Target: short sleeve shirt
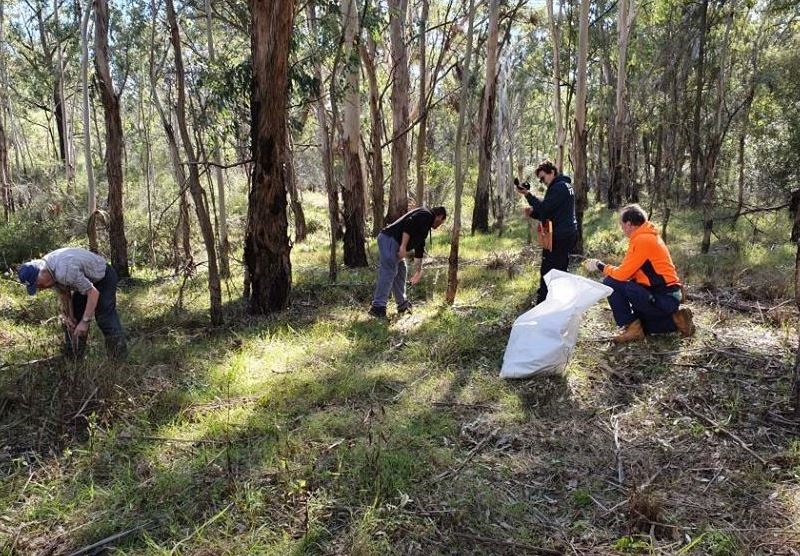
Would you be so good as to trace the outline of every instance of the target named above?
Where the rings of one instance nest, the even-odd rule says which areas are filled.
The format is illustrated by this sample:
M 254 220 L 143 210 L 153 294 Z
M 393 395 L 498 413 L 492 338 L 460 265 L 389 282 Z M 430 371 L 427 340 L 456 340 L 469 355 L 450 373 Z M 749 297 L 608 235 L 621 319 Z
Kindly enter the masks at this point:
M 43 258 L 57 285 L 62 289 L 69 289 L 85 295 L 93 286 L 93 284 L 105 278 L 107 263 L 103 257 L 84 249 L 78 248 L 62 248 L 45 255 Z

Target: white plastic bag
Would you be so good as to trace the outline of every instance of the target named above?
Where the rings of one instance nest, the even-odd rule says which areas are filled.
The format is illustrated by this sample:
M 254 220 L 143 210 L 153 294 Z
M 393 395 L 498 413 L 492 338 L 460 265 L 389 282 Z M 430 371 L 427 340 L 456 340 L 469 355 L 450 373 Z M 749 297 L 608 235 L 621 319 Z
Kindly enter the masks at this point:
M 549 290 L 545 301 L 518 317 L 512 327 L 504 358 L 500 376 L 504 378 L 525 378 L 538 374 L 556 373 L 563 370 L 575 345 L 582 315 L 589 307 L 612 293 L 611 288 L 599 282 L 558 270 L 550 270 L 544 278 Z

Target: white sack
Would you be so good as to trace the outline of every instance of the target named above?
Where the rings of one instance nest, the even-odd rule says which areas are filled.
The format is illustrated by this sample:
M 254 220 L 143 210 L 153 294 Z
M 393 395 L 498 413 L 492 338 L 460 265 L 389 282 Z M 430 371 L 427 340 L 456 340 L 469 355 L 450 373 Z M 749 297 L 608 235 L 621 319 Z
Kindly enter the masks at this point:
M 548 272 L 544 278 L 548 288 L 548 293 L 545 301 L 518 317 L 512 327 L 504 358 L 500 376 L 504 378 L 525 378 L 538 374 L 547 374 L 559 372 L 564 368 L 575 345 L 583 313 L 592 305 L 611 294 L 613 290 L 602 283 L 555 269 Z

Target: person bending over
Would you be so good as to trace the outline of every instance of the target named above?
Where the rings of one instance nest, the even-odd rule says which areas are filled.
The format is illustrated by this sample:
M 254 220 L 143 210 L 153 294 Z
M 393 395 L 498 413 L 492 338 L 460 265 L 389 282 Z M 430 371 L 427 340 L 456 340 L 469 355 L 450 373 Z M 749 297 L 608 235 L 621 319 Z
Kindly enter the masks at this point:
M 18 269 L 18 278 L 26 287 L 29 295 L 35 295 L 38 290 L 53 288 L 58 292 L 61 303 L 62 322 L 64 327 L 64 355 L 79 358 L 84 357 L 90 322 L 94 318 L 105 337 L 106 348 L 110 357 L 120 360 L 127 356 L 126 338 L 116 308 L 117 272 L 103 257 L 84 249 L 67 247 L 50 252 L 41 259 L 36 259 L 22 264 Z
M 432 229 L 438 228 L 444 221 L 447 215 L 445 208 L 441 206 L 430 208 L 422 207 L 413 209 L 383 229 L 378 236 L 379 261 L 377 281 L 372 302 L 368 314 L 378 318 L 386 318 L 386 308 L 390 294 L 394 296 L 399 315 L 411 311 L 412 307 L 406 296 L 406 283 L 407 273 L 406 258 L 409 251 L 414 251 L 417 269 L 410 279 L 411 284 L 417 284 L 421 279 L 425 240 Z

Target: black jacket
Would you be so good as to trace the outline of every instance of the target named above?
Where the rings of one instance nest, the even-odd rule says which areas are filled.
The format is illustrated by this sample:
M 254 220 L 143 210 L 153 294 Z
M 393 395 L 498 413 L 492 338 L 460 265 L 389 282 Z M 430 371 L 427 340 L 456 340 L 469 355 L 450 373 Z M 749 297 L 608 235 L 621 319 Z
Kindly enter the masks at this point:
M 543 200 L 528 192 L 525 197 L 532 209 L 532 217 L 541 221 L 552 220 L 554 234 L 562 237 L 577 234 L 577 222 L 575 214 L 575 198 L 570 177 L 559 173 L 548 187 Z
M 429 208 L 421 207 L 410 211 L 383 229 L 382 233 L 389 235 L 401 245 L 403 232 L 408 233 L 410 237 L 407 246 L 407 251 L 415 250 L 415 258 L 419 259 L 423 258 L 425 240 L 431 230 L 434 219 L 434 215 Z

